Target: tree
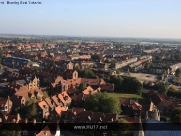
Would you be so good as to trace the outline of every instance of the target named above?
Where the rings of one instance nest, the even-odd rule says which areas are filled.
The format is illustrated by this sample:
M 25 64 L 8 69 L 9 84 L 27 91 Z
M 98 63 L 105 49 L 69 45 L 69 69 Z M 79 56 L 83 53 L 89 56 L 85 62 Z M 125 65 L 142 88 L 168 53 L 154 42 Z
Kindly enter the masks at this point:
M 91 110 L 95 112 L 113 113 L 114 114 L 118 113 L 118 115 L 121 111 L 120 106 L 118 99 L 115 99 L 115 98 L 108 95 L 108 93 L 104 93 L 106 92 L 102 93 L 96 93 L 92 95 L 89 95 L 84 104 L 85 104 L 84 106 L 87 111 L 91 111 Z
M 122 91 L 128 93 L 138 93 L 138 94 L 142 91 L 143 87 L 142 83 L 138 81 L 135 77 L 125 77 L 122 83 L 121 82 L 121 87 L 119 88 L 122 88 Z
M 122 91 L 120 90 L 121 88 L 120 87 L 123 80 L 124 79 L 120 76 L 116 76 L 112 75 L 110 77 L 106 79 L 106 82 L 110 83 L 115 85 L 114 90 L 114 91 L 118 92 Z
M 43 82 L 42 83 L 41 85 L 47 87 L 48 85 L 49 87 L 51 83 L 51 79 L 49 78 L 44 78 L 43 80 L 39 80 Z
M 92 70 L 88 69 L 87 68 L 84 72 L 84 77 L 89 78 L 96 78 L 96 76 Z
M 92 70 L 88 69 L 83 70 L 81 69 L 76 69 L 78 73 L 79 77 L 86 78 L 91 78 L 96 79 L 96 75 L 95 74 Z
M 0 128 L 0 135 L 3 136 L 21 136 L 22 131 L 20 126 L 18 124 L 14 123 L 5 123 L 1 125 Z
M 91 59 L 95 61 L 99 61 L 103 62 L 104 60 L 103 56 L 100 54 L 93 54 L 92 56 L 91 54 Z
M 113 134 L 122 135 L 133 135 L 133 131 L 135 130 L 133 125 L 126 120 L 122 118 L 117 120 L 116 119 L 113 123 L 115 124 L 115 126 L 113 125 L 114 128 L 112 129 L 116 130 L 118 131 L 113 131 Z
M 43 94 L 42 100 L 43 99 L 45 99 L 49 97 L 48 93 L 46 92 L 48 91 L 44 91 Z
M 154 88 L 159 92 L 157 93 L 163 94 L 167 94 L 168 89 L 168 85 L 167 84 L 163 82 L 158 82 L 160 83 L 156 83 L 154 86 Z
M 174 123 L 180 123 L 181 119 L 181 107 L 177 107 L 171 114 L 171 122 Z
M 177 68 L 177 70 L 175 72 L 175 76 L 178 77 L 181 75 L 181 68 Z
M 150 64 L 148 63 L 146 63 L 144 67 L 145 69 L 149 69 L 150 68 Z
M 56 66 L 55 62 L 51 62 L 51 64 L 50 65 L 55 67 Z
M 87 86 L 86 83 L 82 83 L 79 85 L 79 89 L 84 90 L 85 90 Z
M 24 115 L 25 116 L 29 119 L 31 119 L 36 118 L 38 114 L 37 109 L 37 105 L 36 107 L 37 100 L 35 99 L 31 99 L 27 101 L 26 100 L 25 106 L 22 108 L 22 112 Z

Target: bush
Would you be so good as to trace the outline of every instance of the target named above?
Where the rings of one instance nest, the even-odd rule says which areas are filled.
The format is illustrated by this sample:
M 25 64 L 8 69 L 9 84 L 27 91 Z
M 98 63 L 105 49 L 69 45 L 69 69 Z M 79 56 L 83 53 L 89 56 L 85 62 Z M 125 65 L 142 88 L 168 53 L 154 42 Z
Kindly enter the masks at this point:
M 181 92 L 179 91 L 173 91 L 169 90 L 167 93 L 168 96 L 179 98 L 181 99 Z

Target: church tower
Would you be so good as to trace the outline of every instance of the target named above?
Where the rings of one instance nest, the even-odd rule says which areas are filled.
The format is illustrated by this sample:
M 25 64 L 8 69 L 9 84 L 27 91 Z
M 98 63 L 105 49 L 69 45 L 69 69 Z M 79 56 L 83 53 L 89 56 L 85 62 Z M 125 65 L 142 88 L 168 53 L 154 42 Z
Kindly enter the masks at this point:
M 141 116 L 139 116 L 138 127 L 136 131 L 134 132 L 133 136 L 144 136 L 144 133 L 141 120 Z

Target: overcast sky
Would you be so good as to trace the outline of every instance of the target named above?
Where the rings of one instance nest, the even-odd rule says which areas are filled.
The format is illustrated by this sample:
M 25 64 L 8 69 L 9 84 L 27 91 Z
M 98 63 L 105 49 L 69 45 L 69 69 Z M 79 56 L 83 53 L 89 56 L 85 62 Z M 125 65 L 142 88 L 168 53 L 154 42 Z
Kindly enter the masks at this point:
M 76 36 L 95 36 L 118 37 L 138 37 L 145 38 L 143 37 L 152 38 L 181 38 L 181 0 L 48 0 L 38 0 L 43 3 L 40 5 L 14 5 L 0 4 L 0 33 L 23 34 L 30 34 L 53 35 Z M 12 0 L 13 3 L 16 0 Z

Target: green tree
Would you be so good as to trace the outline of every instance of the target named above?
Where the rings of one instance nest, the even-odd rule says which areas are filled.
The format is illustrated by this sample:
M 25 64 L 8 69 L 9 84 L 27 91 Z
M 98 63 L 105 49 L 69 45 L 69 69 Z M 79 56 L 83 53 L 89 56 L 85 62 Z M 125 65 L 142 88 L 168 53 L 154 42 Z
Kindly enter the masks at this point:
M 148 63 L 146 63 L 144 67 L 145 69 L 149 69 L 150 68 L 150 64 Z
M 115 134 L 120 135 L 133 135 L 133 133 L 135 129 L 134 130 L 135 127 L 130 123 L 126 120 L 122 118 L 117 120 L 116 120 L 113 122 L 112 123 L 116 124 L 112 126 L 115 128 L 112 128 L 118 131 L 114 131 L 111 133 Z
M 84 106 L 87 111 L 91 111 L 91 110 L 95 112 L 113 113 L 114 114 L 118 113 L 118 115 L 121 111 L 120 106 L 118 99 L 115 99 L 115 98 L 108 95 L 108 93 L 104 93 L 106 92 L 102 93 L 96 93 L 92 95 L 89 95 L 84 104 L 85 104 Z
M 96 78 L 96 76 L 92 70 L 88 69 L 87 68 L 84 72 L 84 77 L 89 78 Z
M 56 66 L 55 62 L 52 62 L 50 65 L 55 67 Z
M 48 91 L 44 91 L 43 94 L 42 100 L 43 98 L 43 100 L 49 97 L 48 93 L 46 92 Z
M 154 88 L 159 92 L 157 93 L 163 94 L 167 94 L 168 88 L 168 84 L 167 84 L 163 82 L 158 82 L 160 83 L 156 83 L 154 86 Z
M 29 108 L 28 106 L 28 111 L 27 118 L 30 119 L 36 118 L 38 114 L 37 109 L 37 107 L 35 103 L 33 103 Z
M 177 107 L 171 114 L 171 122 L 174 123 L 180 123 L 181 119 L 181 107 Z
M 178 77 L 181 75 L 181 68 L 177 68 L 177 70 L 175 72 L 175 76 Z
M 41 85 L 47 87 L 48 85 L 49 87 L 51 83 L 51 79 L 49 78 L 44 78 L 43 80 L 39 80 L 43 82 L 42 83 Z
M 93 54 L 92 56 L 91 54 L 91 59 L 95 61 L 99 61 L 103 62 L 104 60 L 103 56 L 100 54 Z
M 27 101 L 26 101 L 25 105 L 22 109 L 22 112 L 24 115 L 25 116 L 29 119 L 32 119 L 37 117 L 38 115 L 37 111 L 37 107 L 36 103 L 37 105 L 37 100 L 35 99 L 31 99 Z
M 140 82 L 134 77 L 125 77 L 122 83 L 121 84 L 122 91 L 126 93 L 138 93 L 138 94 L 142 91 L 143 87 L 143 84 Z
M 82 83 L 79 85 L 79 89 L 83 90 L 86 89 L 87 86 L 86 83 Z
M 5 123 L 1 125 L 0 128 L 0 135 L 3 136 L 21 136 L 22 131 L 20 126 L 18 124 L 14 123 Z

